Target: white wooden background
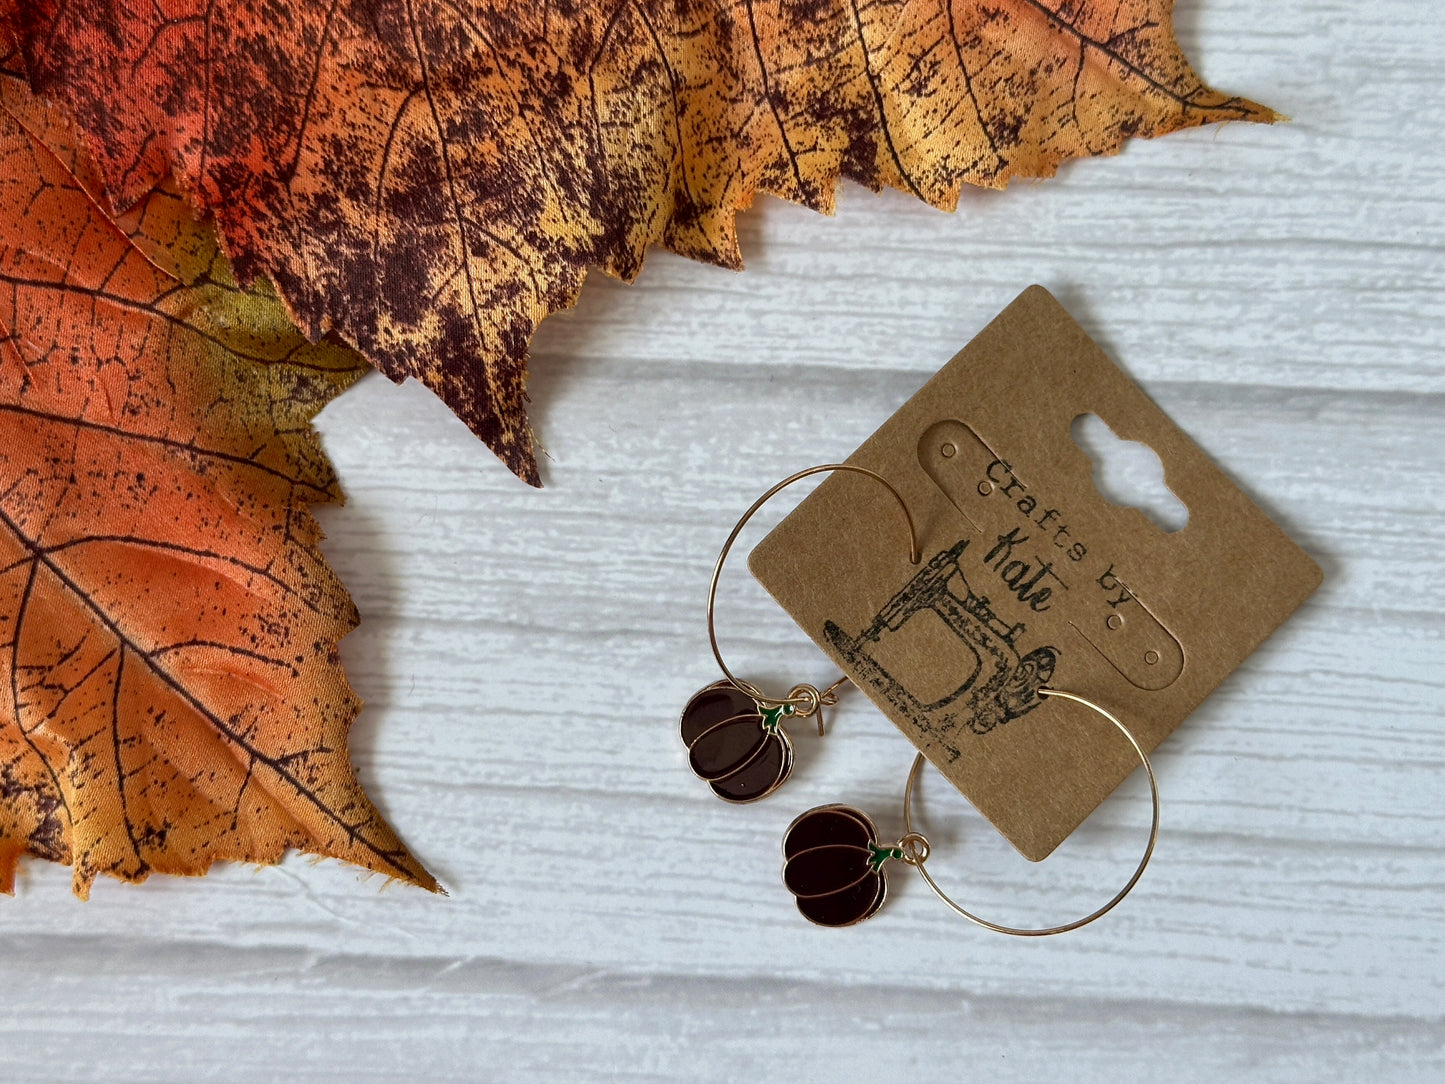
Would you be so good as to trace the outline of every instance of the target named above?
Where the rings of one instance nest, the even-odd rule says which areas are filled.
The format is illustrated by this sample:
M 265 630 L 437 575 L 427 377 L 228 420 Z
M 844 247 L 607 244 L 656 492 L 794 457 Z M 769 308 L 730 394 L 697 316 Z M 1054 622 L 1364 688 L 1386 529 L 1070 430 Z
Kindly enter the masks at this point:
M 88 905 L 70 899 L 68 869 L 28 864 L 15 900 L 0 900 L 0 1078 L 197 1081 L 210 1079 L 1439 1080 L 1445 1077 L 1445 417 L 1445 139 L 1445 8 L 1425 1 L 1181 0 L 1178 33 L 1208 80 L 1291 114 L 1288 126 L 1210 129 L 1131 146 L 1121 158 L 1072 164 L 1057 181 L 965 196 L 957 216 L 848 187 L 833 221 L 767 199 L 741 220 L 748 270 L 740 276 L 655 254 L 637 286 L 592 280 L 577 311 L 550 321 L 535 344 L 534 415 L 549 454 L 544 492 L 522 487 L 425 391 L 369 378 L 326 411 L 320 424 L 352 502 L 325 515 L 327 549 L 365 617 L 342 653 L 367 706 L 353 736 L 358 770 L 387 816 L 452 893 L 446 900 L 308 859 L 133 887 L 101 882 Z M 1095 927 L 1036 943 L 995 936 L 956 921 L 908 876 L 880 917 L 850 932 L 808 928 L 778 882 L 780 830 L 811 803 L 847 799 L 874 810 L 890 832 L 910 748 L 858 695 L 847 697 L 825 742 L 800 737 L 796 776 L 773 800 L 737 810 L 717 803 L 687 771 L 675 718 L 689 692 L 714 677 L 701 613 L 708 569 L 727 528 L 755 494 L 791 470 L 843 457 L 1022 288 L 1045 283 L 1129 372 L 1316 557 L 1327 573 L 1321 592 L 1164 745 L 1157 759 L 1166 804 L 1159 853 L 1133 898 Z M 924 796 L 945 872 L 978 909 L 1012 922 L 1054 922 L 1083 912 L 1127 875 L 1145 833 L 1148 794 L 1136 777 L 1052 860 L 1031 867 L 937 783 Z M 830 669 L 737 564 L 726 584 L 721 628 L 737 664 L 760 677 L 830 678 Z

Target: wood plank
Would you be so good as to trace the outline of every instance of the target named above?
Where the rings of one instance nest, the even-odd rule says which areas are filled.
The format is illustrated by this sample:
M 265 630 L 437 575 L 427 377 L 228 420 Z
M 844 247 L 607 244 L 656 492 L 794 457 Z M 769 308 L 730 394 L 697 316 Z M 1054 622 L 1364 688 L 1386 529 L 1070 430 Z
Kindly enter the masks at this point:
M 0 1023 L 0 1055 L 13 1079 L 195 1081 L 199 1079 L 418 1080 L 440 1081 L 605 1079 L 622 1081 L 887 1080 L 956 1081 L 962 1076 L 1009 1082 L 1060 1078 L 1086 1084 L 1166 1075 L 1172 1081 L 1361 1079 L 1434 1082 L 1445 1070 L 1441 1030 L 1432 1024 L 1331 1015 L 1183 1009 L 1140 1001 L 1029 1000 L 997 995 L 974 997 L 880 984 L 838 989 L 785 978 L 740 982 L 612 972 L 583 965 L 521 967 L 485 957 L 395 957 L 95 939 L 19 942 L 0 943 L 10 973 L 27 991 Z

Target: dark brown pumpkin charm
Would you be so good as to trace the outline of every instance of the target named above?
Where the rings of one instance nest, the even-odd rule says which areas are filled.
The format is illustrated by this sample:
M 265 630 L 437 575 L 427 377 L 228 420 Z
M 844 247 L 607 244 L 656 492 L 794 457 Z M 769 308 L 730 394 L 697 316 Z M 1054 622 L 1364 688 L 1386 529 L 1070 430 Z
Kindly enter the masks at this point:
M 784 883 L 795 897 L 799 911 L 814 924 L 831 927 L 849 926 L 871 917 L 883 905 L 887 889 L 883 866 L 888 859 L 904 859 L 902 849 L 878 845 L 875 826 L 863 812 L 841 804 L 813 808 L 799 816 L 790 826 L 784 838 Z
M 684 709 L 680 721 L 681 736 L 689 751 L 689 763 L 694 773 L 709 783 L 716 796 L 731 803 L 744 803 L 762 799 L 783 783 L 793 768 L 792 743 L 780 723 L 795 712 L 791 703 L 764 709 L 746 692 L 725 679 L 704 688 L 692 697 Z

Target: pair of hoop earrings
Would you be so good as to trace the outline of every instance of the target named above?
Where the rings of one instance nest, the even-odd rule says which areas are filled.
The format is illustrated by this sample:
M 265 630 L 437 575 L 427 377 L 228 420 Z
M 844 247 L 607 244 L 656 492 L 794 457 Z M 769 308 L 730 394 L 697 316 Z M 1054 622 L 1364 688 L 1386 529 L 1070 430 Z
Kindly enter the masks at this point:
M 1131 731 L 1108 710 L 1076 694 L 1045 686 L 1036 690 L 1039 696 L 1072 701 L 1104 717 L 1125 737 L 1145 768 L 1151 792 L 1152 816 L 1149 838 L 1142 859 L 1125 885 L 1103 906 L 1076 921 L 1048 928 L 1016 928 L 995 923 L 968 912 L 943 890 L 926 867 L 933 849 L 925 835 L 915 829 L 912 802 L 925 759 L 921 753 L 915 757 L 904 789 L 903 806 L 904 835 L 893 843 L 882 843 L 872 820 L 859 809 L 840 804 L 823 805 L 804 812 L 785 830 L 783 880 L 803 916 L 819 926 L 846 927 L 870 918 L 882 907 L 887 895 L 886 864 L 897 861 L 916 870 L 932 892 L 956 914 L 985 929 L 1014 936 L 1037 937 L 1065 933 L 1093 922 L 1116 907 L 1137 884 L 1150 860 L 1158 837 L 1160 804 L 1157 782 L 1150 759 Z M 695 693 L 683 710 L 679 727 L 692 769 L 722 800 L 739 805 L 768 797 L 787 780 L 793 765 L 793 744 L 783 725 L 786 720 L 816 718 L 818 735 L 824 736 L 822 709 L 836 703 L 836 690 L 849 679 L 844 675 L 822 691 L 809 684 L 797 684 L 783 697 L 774 697 L 735 676 L 722 659 L 715 630 L 715 601 L 722 568 L 737 537 L 755 513 L 779 491 L 811 475 L 839 471 L 858 473 L 881 483 L 898 503 L 908 527 L 911 563 L 921 562 L 916 531 L 906 503 L 890 482 L 868 468 L 847 464 L 824 464 L 791 475 L 764 492 L 740 518 L 725 541 L 713 569 L 707 600 L 707 625 L 711 649 L 724 678 Z

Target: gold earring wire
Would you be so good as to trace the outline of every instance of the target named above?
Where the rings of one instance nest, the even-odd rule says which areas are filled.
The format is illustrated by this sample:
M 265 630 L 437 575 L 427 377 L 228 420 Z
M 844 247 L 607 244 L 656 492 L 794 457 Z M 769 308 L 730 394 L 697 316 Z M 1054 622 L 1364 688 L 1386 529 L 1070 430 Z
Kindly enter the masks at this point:
M 800 471 L 777 483 L 760 496 L 739 519 L 727 538 L 716 561 L 709 586 L 707 605 L 707 626 L 710 644 L 717 663 L 727 680 L 750 695 L 765 707 L 778 708 L 788 704 L 801 717 L 812 715 L 847 678 L 843 677 L 821 693 L 810 685 L 802 684 L 794 687 L 786 697 L 772 697 L 735 677 L 722 658 L 715 630 L 715 605 L 717 590 L 724 563 L 736 539 L 754 514 L 769 500 L 784 488 L 815 474 L 839 471 L 856 473 L 874 479 L 887 489 L 897 502 L 906 520 L 909 536 L 911 564 L 918 565 L 920 557 L 915 526 L 906 504 L 896 488 L 879 474 L 867 468 L 849 464 L 824 464 Z
M 761 506 L 785 487 L 814 474 L 843 470 L 868 476 L 883 485 L 899 504 L 909 531 L 911 562 L 918 565 L 920 558 L 916 532 L 910 512 L 897 490 L 885 479 L 869 469 L 845 464 L 827 464 L 800 471 L 769 488 L 740 518 L 728 536 L 717 559 L 709 585 L 707 605 L 707 626 L 711 649 L 725 678 L 699 691 L 685 704 L 679 723 L 680 735 L 688 750 L 689 764 L 695 774 L 707 782 L 717 797 L 734 804 L 755 801 L 768 796 L 788 778 L 793 764 L 793 748 L 783 720 L 816 716 L 819 737 L 824 734 L 823 706 L 836 704 L 835 690 L 849 679 L 844 674 L 822 691 L 809 684 L 796 684 L 785 697 L 772 697 L 734 675 L 721 657 L 715 629 L 716 594 L 723 565 L 740 532 Z
M 1152 798 L 1152 822 L 1147 846 L 1137 868 L 1122 889 L 1104 905 L 1081 919 L 1059 926 L 1037 929 L 1012 928 L 988 921 L 967 911 L 944 892 L 925 868 L 929 852 L 928 840 L 913 829 L 911 804 L 913 793 L 925 758 L 921 753 L 916 756 L 908 778 L 904 796 L 904 837 L 896 846 L 902 860 L 915 868 L 933 892 L 956 913 L 977 925 L 996 932 L 1020 937 L 1041 937 L 1067 932 L 1091 923 L 1106 914 L 1122 901 L 1136 885 L 1150 861 L 1158 837 L 1160 814 L 1160 800 L 1156 777 L 1148 756 L 1130 730 L 1112 714 L 1100 706 L 1078 695 L 1046 687 L 1038 690 L 1039 695 L 1063 698 L 1077 703 L 1103 716 L 1126 737 L 1146 770 Z

